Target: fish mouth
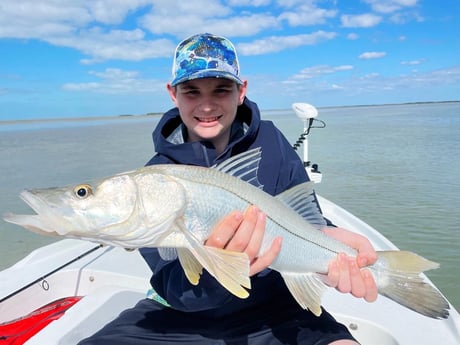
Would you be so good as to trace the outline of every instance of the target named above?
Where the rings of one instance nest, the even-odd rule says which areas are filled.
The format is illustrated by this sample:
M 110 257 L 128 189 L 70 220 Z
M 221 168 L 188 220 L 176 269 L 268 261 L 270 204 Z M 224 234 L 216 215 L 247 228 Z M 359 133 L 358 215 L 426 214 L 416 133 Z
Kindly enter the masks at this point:
M 20 198 L 30 207 L 35 211 L 35 214 L 18 214 L 8 213 L 3 215 L 3 219 L 7 222 L 21 226 L 29 230 L 42 235 L 56 235 L 58 234 L 50 225 L 54 216 L 51 214 L 49 205 L 39 196 L 32 191 L 27 191 L 27 190 L 20 193 Z
M 32 192 L 27 190 L 25 190 L 20 193 L 20 197 L 36 214 L 34 215 L 39 215 L 39 210 L 43 210 L 46 206 L 47 207 L 45 203 L 42 199 Z

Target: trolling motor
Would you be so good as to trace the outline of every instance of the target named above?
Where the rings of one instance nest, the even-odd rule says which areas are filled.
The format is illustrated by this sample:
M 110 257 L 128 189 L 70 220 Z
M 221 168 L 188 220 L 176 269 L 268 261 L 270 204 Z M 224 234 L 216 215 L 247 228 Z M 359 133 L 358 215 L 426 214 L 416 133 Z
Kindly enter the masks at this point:
M 307 103 L 293 103 L 292 107 L 298 118 L 303 121 L 304 127 L 303 133 L 301 134 L 299 138 L 293 146 L 294 150 L 297 150 L 302 144 L 304 149 L 303 158 L 304 166 L 311 180 L 316 183 L 320 183 L 322 178 L 321 172 L 318 169 L 318 164 L 311 164 L 308 157 L 308 136 L 312 128 L 323 128 L 326 126 L 325 122 L 315 119 L 318 115 L 318 110 L 313 106 Z M 314 122 L 319 122 L 321 126 L 313 126 Z

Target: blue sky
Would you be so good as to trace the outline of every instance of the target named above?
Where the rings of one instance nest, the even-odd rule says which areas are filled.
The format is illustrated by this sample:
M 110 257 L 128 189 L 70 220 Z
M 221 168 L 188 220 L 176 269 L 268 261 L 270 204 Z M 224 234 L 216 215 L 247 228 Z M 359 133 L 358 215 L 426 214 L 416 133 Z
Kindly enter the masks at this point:
M 347 105 L 460 100 L 460 0 L 339 0 L 335 1 L 293 0 L 231 0 L 227 1 L 203 0 L 2 0 L 0 4 L 0 119 L 21 119 L 104 116 L 127 114 L 137 115 L 168 110 L 172 105 L 164 86 L 171 78 L 172 54 L 177 43 L 189 35 L 201 32 L 210 32 L 230 38 L 238 49 L 242 75 L 249 83 L 248 96 L 259 104 L 261 109 L 288 109 L 293 102 L 307 102 L 319 107 Z

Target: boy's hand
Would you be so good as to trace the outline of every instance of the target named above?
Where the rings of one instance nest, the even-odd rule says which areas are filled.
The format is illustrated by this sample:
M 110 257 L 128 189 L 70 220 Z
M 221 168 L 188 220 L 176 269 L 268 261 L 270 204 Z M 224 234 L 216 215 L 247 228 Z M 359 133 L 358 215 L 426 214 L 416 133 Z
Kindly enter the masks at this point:
M 375 281 L 371 273 L 368 269 L 360 269 L 366 266 L 371 265 L 377 260 L 377 254 L 369 240 L 363 236 L 341 228 L 326 228 L 322 230 L 328 235 L 350 246 L 358 251 L 358 257 L 350 257 L 343 253 L 339 254 L 336 260 L 332 261 L 329 266 L 328 274 L 326 280 L 327 284 L 341 292 L 346 293 L 351 293 L 354 297 L 363 298 L 370 303 L 377 299 L 378 293 Z
M 251 276 L 263 270 L 269 266 L 280 252 L 281 246 L 281 237 L 276 238 L 273 242 L 269 250 L 258 257 L 265 231 L 266 219 L 266 215 L 254 206 L 250 206 L 243 215 L 240 211 L 235 211 L 224 217 L 216 226 L 210 235 L 205 244 L 209 246 L 240 252 L 245 252 L 248 256 L 250 263 L 250 274 Z

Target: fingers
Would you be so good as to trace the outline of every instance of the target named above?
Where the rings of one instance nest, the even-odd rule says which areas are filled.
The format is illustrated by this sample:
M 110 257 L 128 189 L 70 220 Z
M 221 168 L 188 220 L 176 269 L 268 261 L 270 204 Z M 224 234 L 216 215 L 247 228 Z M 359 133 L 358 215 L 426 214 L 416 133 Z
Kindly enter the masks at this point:
M 269 250 L 260 256 L 255 258 L 252 262 L 250 266 L 250 276 L 256 274 L 269 267 L 271 263 L 275 260 L 279 253 L 281 249 L 282 240 L 281 236 L 274 239 Z
M 362 267 L 373 264 L 377 259 L 377 254 L 371 242 L 365 237 L 361 235 L 345 229 L 337 227 L 338 228 L 327 228 L 327 227 L 322 230 L 328 235 L 342 242 L 355 249 L 359 254 L 358 259 L 358 263 L 359 267 Z
M 250 206 L 246 211 L 244 215 L 243 220 L 234 235 L 225 248 L 231 250 L 245 252 L 248 256 L 250 263 L 250 274 L 251 276 L 261 271 L 269 266 L 279 253 L 281 249 L 281 237 L 274 240 L 271 246 L 266 252 L 259 256 L 265 232 L 266 220 L 266 215 L 254 206 Z
M 370 271 L 364 267 L 371 265 L 377 260 L 377 254 L 370 241 L 365 237 L 361 235 L 342 228 L 326 228 L 322 230 L 328 235 L 346 244 L 357 251 L 358 254 L 356 258 L 349 257 L 343 253 L 339 254 L 336 260 L 332 261 L 329 266 L 329 271 L 326 279 L 326 283 L 341 292 L 346 293 L 351 293 L 354 297 L 363 298 L 367 301 L 371 302 L 376 300 L 378 293 L 375 281 Z
M 365 286 L 366 288 L 366 293 L 364 297 L 364 299 L 368 302 L 373 302 L 377 299 L 378 295 L 378 291 L 375 280 L 371 272 L 367 269 L 363 269 L 362 272 L 363 277 Z
M 241 212 L 237 211 L 231 213 L 222 219 L 216 226 L 206 241 L 206 245 L 213 246 L 220 248 L 224 248 L 233 251 L 246 252 L 251 262 L 256 257 L 260 250 L 265 230 L 266 218 L 265 214 L 259 210 L 256 206 L 249 206 L 243 215 Z
M 344 261 L 346 266 L 348 266 L 349 282 L 348 286 L 346 286 L 350 291 L 352 295 L 358 298 L 364 298 L 367 293 L 365 284 L 359 267 L 355 258 L 351 258 L 347 257 Z
M 343 293 L 349 293 L 358 298 L 364 298 L 367 302 L 372 302 L 376 300 L 378 295 L 376 284 L 371 272 L 367 269 L 361 269 L 356 258 L 346 256 L 344 253 L 340 253 L 336 260 L 332 261 L 329 266 L 329 271 L 326 280 L 327 284 Z
M 206 241 L 206 245 L 227 249 L 232 251 L 245 252 L 248 256 L 250 264 L 250 276 L 258 273 L 268 267 L 278 255 L 281 249 L 281 238 L 276 238 L 266 252 L 259 256 L 265 232 L 266 220 L 266 215 L 255 206 L 250 206 L 243 215 L 241 212 L 235 211 L 223 218 L 216 226 Z
M 233 237 L 236 231 L 242 222 L 243 220 L 243 214 L 239 211 L 235 211 L 222 218 L 220 221 L 215 227 L 206 241 L 205 244 L 211 246 L 219 248 L 225 248 L 229 242 Z
M 265 229 L 265 215 L 255 206 L 249 206 L 245 212 L 243 219 L 236 232 L 227 244 L 226 249 L 236 251 L 246 252 L 251 260 L 258 254 Z

